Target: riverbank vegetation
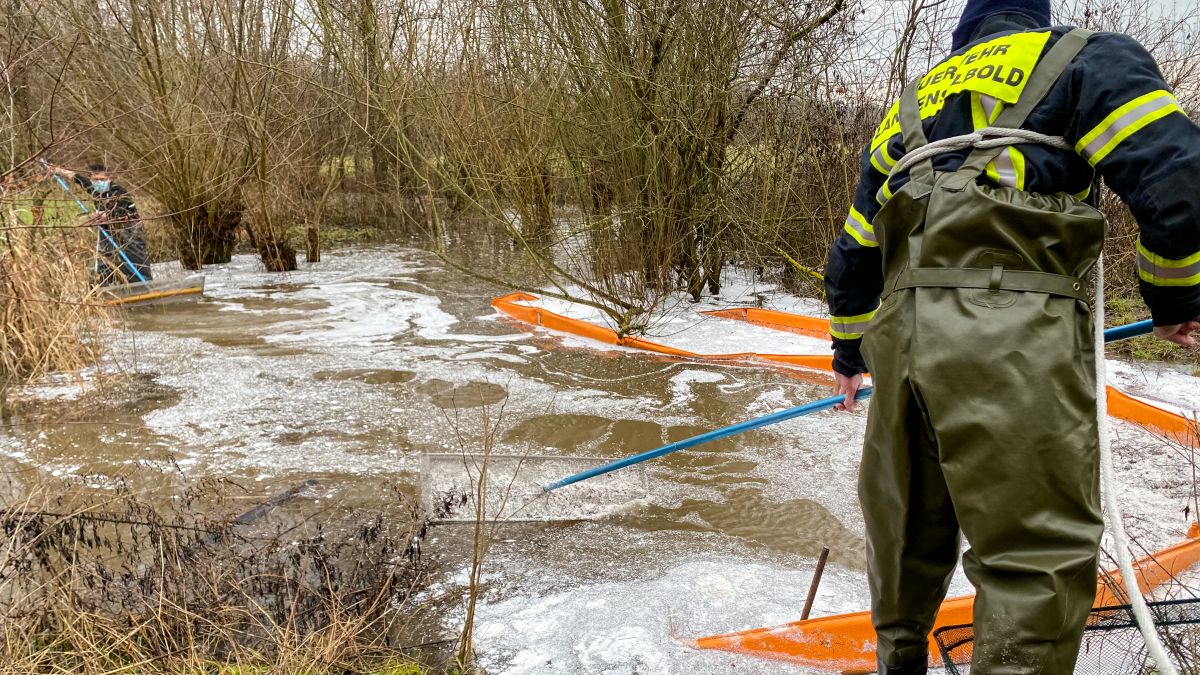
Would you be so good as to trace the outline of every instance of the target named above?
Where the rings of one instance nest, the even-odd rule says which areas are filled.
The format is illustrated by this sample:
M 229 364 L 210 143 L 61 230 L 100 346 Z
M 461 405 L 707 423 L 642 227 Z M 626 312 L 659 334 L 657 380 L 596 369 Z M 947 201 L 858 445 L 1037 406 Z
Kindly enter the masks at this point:
M 77 166 L 99 158 L 114 167 L 169 235 L 172 252 L 188 269 L 228 260 L 238 242 L 259 254 L 268 270 L 294 269 L 299 248 L 318 260 L 322 223 L 347 221 L 419 232 L 452 265 L 510 287 L 542 290 L 601 308 L 620 332 L 637 332 L 662 298 L 680 289 L 694 298 L 720 291 L 720 269 L 731 262 L 758 268 L 806 294 L 820 293 L 819 273 L 857 180 L 859 151 L 902 80 L 939 57 L 955 17 L 949 5 L 918 0 L 877 8 L 849 0 L 688 3 L 537 0 L 526 3 L 286 0 L 86 3 L 75 0 L 46 4 L 7 0 L 2 54 L 8 105 L 1 136 L 9 176 L 29 176 L 39 157 Z M 1197 9 L 1180 7 L 1154 19 L 1128 3 L 1078 0 L 1056 8 L 1063 22 L 1133 33 L 1154 50 L 1186 108 L 1196 109 Z M 514 275 L 466 258 L 453 245 L 457 229 L 484 229 L 512 243 L 527 263 Z M 1112 218 L 1110 292 L 1131 295 L 1133 220 L 1113 199 L 1102 199 Z
M 90 276 L 90 263 L 95 236 L 61 200 L 54 199 L 46 186 L 26 181 L 8 180 L 0 191 L 0 419 L 7 420 L 9 413 L 8 394 L 10 386 L 39 379 L 53 372 L 77 372 L 93 364 L 99 358 L 102 342 L 100 337 L 109 317 L 109 308 L 95 298 Z
M 413 591 L 425 583 L 418 548 L 423 526 L 412 505 L 397 492 L 393 508 L 362 510 L 336 504 L 314 517 L 291 502 L 311 503 L 306 483 L 260 500 L 251 508 L 234 505 L 244 488 L 221 480 L 181 486 L 167 503 L 157 502 L 121 479 L 107 489 L 91 489 L 83 482 L 41 480 L 32 488 L 11 478 L 3 486 L 6 506 L 0 510 L 0 673 L 66 672 L 81 673 L 150 672 L 211 673 L 376 673 L 380 675 L 417 675 L 427 671 L 417 660 L 423 654 L 405 642 L 412 635 Z

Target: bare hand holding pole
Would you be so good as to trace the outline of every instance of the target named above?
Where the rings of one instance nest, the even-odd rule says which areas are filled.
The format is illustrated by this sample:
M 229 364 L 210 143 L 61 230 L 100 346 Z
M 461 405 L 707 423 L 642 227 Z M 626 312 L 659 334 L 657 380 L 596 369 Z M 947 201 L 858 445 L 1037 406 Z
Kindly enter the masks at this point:
M 1197 346 L 1196 339 L 1192 337 L 1192 333 L 1200 331 L 1200 322 L 1195 320 L 1180 324 L 1160 326 L 1154 327 L 1153 334 L 1158 338 L 1178 344 L 1185 347 L 1193 348 Z
M 857 403 L 854 397 L 862 386 L 864 378 L 862 374 L 857 374 L 853 376 L 847 376 L 834 372 L 835 382 L 835 395 L 845 395 L 845 401 L 834 406 L 834 410 L 852 412 L 856 411 Z

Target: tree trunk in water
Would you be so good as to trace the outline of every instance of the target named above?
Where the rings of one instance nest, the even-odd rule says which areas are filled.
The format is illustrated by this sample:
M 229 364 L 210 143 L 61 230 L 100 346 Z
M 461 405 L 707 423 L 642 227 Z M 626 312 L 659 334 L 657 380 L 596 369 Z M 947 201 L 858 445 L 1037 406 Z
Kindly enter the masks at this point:
M 222 264 L 230 262 L 237 239 L 237 231 L 241 218 L 240 209 L 218 204 L 207 204 L 190 211 L 185 211 L 176 218 L 176 241 L 181 264 L 185 269 L 198 270 L 204 265 L 213 264 Z
M 709 260 L 705 267 L 705 280 L 708 287 L 709 293 L 715 296 L 720 294 L 721 288 L 721 273 L 724 262 L 720 253 L 713 252 L 708 256 Z
M 288 242 L 260 236 L 258 246 L 259 255 L 266 269 L 271 272 L 293 271 L 298 269 L 297 254 L 295 249 Z
M 526 204 L 528 217 L 520 219 L 520 230 L 522 237 L 528 240 L 547 240 L 553 232 L 553 227 L 552 213 L 547 203 L 538 195 L 534 195 Z
M 534 218 L 534 226 L 538 236 L 545 236 L 553 232 L 553 212 L 552 208 L 553 190 L 552 182 L 548 171 L 542 168 L 535 177 L 533 183 L 533 198 L 532 211 Z
M 309 225 L 306 229 L 306 261 L 310 263 L 320 262 L 321 255 L 320 250 L 319 229 L 317 225 Z
M 697 264 L 693 255 L 689 254 L 684 262 L 684 272 L 687 283 L 687 290 L 693 302 L 698 303 L 701 301 L 704 284 L 704 278 L 701 272 L 700 266 Z
M 267 271 L 274 272 L 294 271 L 298 268 L 297 253 L 294 247 L 280 236 L 272 224 L 268 216 L 261 222 L 254 224 L 247 222 L 246 230 L 251 244 L 259 254 L 260 259 Z

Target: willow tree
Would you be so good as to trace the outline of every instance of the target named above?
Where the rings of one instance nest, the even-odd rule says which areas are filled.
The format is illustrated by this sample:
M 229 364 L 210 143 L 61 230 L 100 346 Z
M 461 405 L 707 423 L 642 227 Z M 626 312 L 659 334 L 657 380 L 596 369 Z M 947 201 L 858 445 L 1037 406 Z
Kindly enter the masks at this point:
M 270 131 L 263 128 L 264 110 L 285 105 L 273 91 L 272 78 L 286 54 L 292 9 L 288 0 L 155 1 L 119 0 L 105 4 L 70 0 L 60 3 L 47 26 L 56 33 L 70 85 L 63 89 L 71 105 L 70 114 L 85 128 L 89 146 L 121 159 L 121 164 L 160 205 L 173 229 L 181 263 L 189 269 L 230 260 L 240 227 L 245 224 L 245 187 L 268 179 L 263 166 L 271 151 Z M 273 227 L 251 229 L 268 269 L 294 269 L 295 256 Z

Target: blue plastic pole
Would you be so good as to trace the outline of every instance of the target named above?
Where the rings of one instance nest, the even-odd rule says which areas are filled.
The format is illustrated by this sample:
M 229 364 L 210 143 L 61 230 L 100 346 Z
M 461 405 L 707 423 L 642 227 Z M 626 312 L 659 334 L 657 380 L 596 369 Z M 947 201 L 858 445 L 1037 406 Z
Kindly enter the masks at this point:
M 544 485 L 542 490 L 549 492 L 569 485 L 688 448 L 819 411 L 830 409 L 844 400 L 845 396 L 839 395 L 773 413 L 768 415 L 725 427 L 605 464 Z M 1105 330 L 1105 343 L 1151 333 L 1152 321 L 1147 320 Z M 872 394 L 872 388 L 866 387 L 856 393 L 855 400 L 864 400 Z
M 139 282 L 146 283 L 147 281 L 138 269 L 126 255 L 107 230 L 100 224 L 96 223 L 97 228 L 113 247 L 120 257 L 130 268 Z M 57 182 L 66 193 L 70 194 L 71 190 L 61 176 L 54 174 L 53 176 Z M 86 214 L 90 211 L 81 200 L 75 197 L 74 201 L 80 208 L 82 212 Z
M 725 427 L 599 466 L 542 486 L 545 491 L 553 490 L 684 449 L 744 432 L 830 408 L 844 400 L 845 396 L 839 395 L 800 406 L 787 409 L 747 421 Z M 867 387 L 859 390 L 855 397 L 857 401 L 870 397 L 873 388 Z
M 1152 332 L 1153 326 L 1152 320 L 1149 319 L 1121 326 L 1115 327 L 1105 330 L 1105 341 L 1106 343 L 1138 336 L 1148 334 Z

